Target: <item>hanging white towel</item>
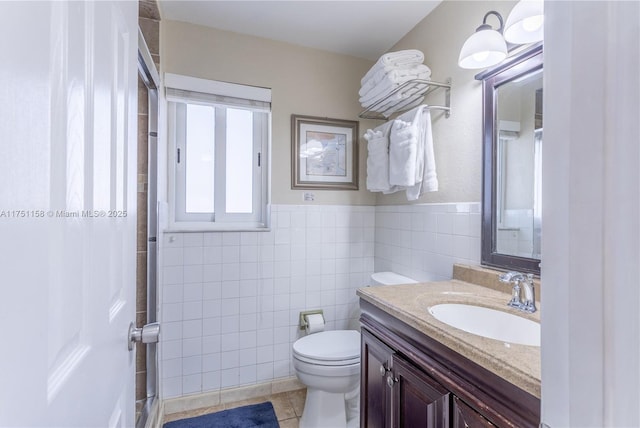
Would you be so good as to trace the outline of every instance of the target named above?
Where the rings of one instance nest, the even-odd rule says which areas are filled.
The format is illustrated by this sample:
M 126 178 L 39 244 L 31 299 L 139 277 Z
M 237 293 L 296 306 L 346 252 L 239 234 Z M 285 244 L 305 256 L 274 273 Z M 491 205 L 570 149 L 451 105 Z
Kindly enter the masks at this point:
M 413 124 L 417 127 L 417 149 L 415 173 L 415 183 L 411 186 L 407 186 L 406 191 L 406 196 L 409 201 L 416 200 L 425 193 L 438 190 L 438 185 L 433 147 L 433 143 L 431 117 L 429 109 L 424 105 L 401 115 L 398 120 L 411 120 Z
M 438 191 L 438 182 L 436 170 L 436 165 L 433 144 L 432 124 L 430 110 L 427 108 L 423 108 L 423 128 L 424 150 L 425 164 L 420 195 L 424 194 L 426 192 Z
M 415 185 L 416 171 L 416 162 L 418 138 L 418 131 L 417 127 L 414 123 L 396 119 L 391 126 L 389 156 L 389 176 L 391 185 L 407 187 Z
M 370 129 L 365 133 L 364 138 L 368 141 L 367 174 L 367 189 L 373 192 L 388 192 L 391 188 L 389 181 L 389 133 L 391 126 L 391 121 L 379 126 L 372 130 Z
M 426 192 L 438 191 L 438 185 L 433 147 L 432 129 L 430 112 L 426 106 L 420 106 L 403 114 L 393 121 L 390 135 L 389 160 L 389 173 L 391 188 L 387 193 L 404 190 L 409 201 L 416 200 Z

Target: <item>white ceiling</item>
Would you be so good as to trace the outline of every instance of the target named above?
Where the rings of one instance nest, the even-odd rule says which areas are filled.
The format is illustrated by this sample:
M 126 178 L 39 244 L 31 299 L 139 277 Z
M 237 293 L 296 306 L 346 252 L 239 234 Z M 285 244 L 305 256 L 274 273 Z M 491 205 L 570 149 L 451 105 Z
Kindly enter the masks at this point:
M 162 19 L 188 22 L 211 27 L 359 57 L 374 60 L 387 51 L 438 5 L 443 0 L 396 1 L 392 0 L 376 1 L 361 0 L 351 1 L 316 1 L 312 0 L 282 1 L 263 0 L 255 1 L 233 0 L 196 1 L 188 0 L 158 0 Z

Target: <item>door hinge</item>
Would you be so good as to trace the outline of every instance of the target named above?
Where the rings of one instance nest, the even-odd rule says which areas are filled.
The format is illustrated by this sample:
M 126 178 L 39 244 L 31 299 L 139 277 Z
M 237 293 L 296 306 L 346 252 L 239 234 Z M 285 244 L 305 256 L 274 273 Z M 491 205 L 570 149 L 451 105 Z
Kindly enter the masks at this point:
M 261 167 L 261 154 L 262 153 L 258 152 L 258 167 Z
M 177 148 L 177 163 L 179 164 L 181 160 L 180 154 L 181 154 L 180 148 Z

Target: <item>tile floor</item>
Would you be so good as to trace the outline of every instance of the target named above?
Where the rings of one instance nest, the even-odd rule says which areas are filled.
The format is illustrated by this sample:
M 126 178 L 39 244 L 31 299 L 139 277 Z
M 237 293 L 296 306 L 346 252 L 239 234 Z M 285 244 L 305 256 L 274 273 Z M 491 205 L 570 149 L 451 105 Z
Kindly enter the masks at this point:
M 306 388 L 294 391 L 286 392 L 229 403 L 193 410 L 165 415 L 162 424 L 180 419 L 188 418 L 242 406 L 270 401 L 273 405 L 279 424 L 281 428 L 298 428 L 303 409 L 306 396 Z

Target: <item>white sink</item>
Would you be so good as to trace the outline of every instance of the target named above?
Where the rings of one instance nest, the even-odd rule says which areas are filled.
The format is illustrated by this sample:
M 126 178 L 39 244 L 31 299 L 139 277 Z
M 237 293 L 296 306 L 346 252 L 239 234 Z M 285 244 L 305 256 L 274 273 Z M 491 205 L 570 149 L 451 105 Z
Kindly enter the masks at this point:
M 451 326 L 473 334 L 509 343 L 533 346 L 540 346 L 540 323 L 509 313 L 484 307 L 462 304 L 452 304 L 448 303 L 431 306 L 428 311 L 438 320 Z

